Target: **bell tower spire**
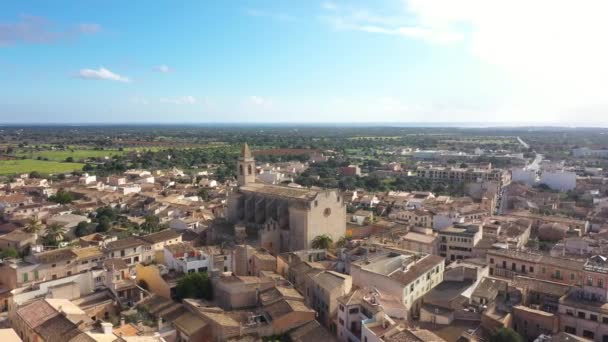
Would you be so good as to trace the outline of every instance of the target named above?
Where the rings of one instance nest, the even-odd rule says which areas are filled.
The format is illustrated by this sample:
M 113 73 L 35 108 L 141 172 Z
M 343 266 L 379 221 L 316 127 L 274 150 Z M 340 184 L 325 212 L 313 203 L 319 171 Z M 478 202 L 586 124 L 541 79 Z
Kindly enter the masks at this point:
M 256 171 L 255 168 L 255 161 L 253 157 L 249 147 L 246 142 L 242 147 L 240 156 L 237 162 L 237 181 L 239 186 L 250 184 L 255 182 L 255 175 Z

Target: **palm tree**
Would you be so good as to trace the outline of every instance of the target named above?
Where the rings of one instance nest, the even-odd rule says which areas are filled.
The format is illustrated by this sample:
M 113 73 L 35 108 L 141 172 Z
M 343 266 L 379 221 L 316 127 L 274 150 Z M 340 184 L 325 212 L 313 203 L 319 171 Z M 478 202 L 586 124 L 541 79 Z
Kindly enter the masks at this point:
M 316 236 L 312 241 L 311 245 L 313 249 L 328 249 L 332 246 L 333 242 L 331 236 L 324 234 Z
M 63 227 L 58 224 L 54 223 L 47 227 L 47 230 L 45 236 L 45 240 L 46 244 L 52 245 L 56 245 L 64 239 L 63 232 Z
M 350 237 L 349 237 L 345 235 L 343 236 L 341 236 L 337 242 L 335 244 L 337 248 L 342 248 L 346 247 L 346 246 L 350 240 Z
M 26 225 L 23 230 L 25 232 L 30 234 L 34 234 L 34 240 L 38 240 L 38 234 L 42 229 L 42 225 L 40 221 L 37 217 L 33 217 L 29 219 Z

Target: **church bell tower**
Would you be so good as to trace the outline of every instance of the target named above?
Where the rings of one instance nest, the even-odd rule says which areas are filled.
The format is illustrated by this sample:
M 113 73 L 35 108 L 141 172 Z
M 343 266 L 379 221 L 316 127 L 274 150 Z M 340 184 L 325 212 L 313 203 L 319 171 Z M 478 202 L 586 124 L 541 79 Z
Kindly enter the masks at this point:
M 255 161 L 252 155 L 247 142 L 242 146 L 241 155 L 238 159 L 237 164 L 237 181 L 239 186 L 250 184 L 255 182 L 255 177 L 256 172 L 255 165 Z

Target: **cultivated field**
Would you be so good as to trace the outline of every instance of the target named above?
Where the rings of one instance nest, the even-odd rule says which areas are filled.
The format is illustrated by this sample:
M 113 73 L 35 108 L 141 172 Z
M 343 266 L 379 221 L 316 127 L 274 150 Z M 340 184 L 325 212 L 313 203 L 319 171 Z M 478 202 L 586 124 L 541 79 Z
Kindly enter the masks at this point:
M 8 175 L 25 173 L 29 173 L 33 171 L 37 171 L 43 174 L 61 173 L 70 172 L 77 170 L 82 170 L 84 164 L 80 163 L 69 163 L 53 161 L 48 161 L 26 159 L 22 160 L 0 160 L 0 175 Z

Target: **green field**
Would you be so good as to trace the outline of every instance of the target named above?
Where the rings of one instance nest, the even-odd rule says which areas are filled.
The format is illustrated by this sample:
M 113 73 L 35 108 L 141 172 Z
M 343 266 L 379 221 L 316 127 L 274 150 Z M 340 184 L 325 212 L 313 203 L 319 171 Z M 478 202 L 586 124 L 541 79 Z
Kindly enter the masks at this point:
M 81 168 L 85 165 L 81 163 L 65 163 L 53 161 L 43 161 L 37 160 L 26 159 L 22 160 L 4 160 L 0 161 L 0 175 L 9 175 L 14 174 L 29 173 L 33 171 L 37 171 L 43 174 L 60 173 L 64 173 L 83 169 Z
M 103 150 L 81 149 L 75 149 L 73 150 L 57 150 L 35 151 L 26 151 L 16 154 L 21 157 L 25 156 L 27 158 L 32 159 L 45 158 L 51 161 L 65 161 L 67 157 L 72 157 L 75 162 L 89 158 L 96 158 L 111 157 L 115 155 L 121 155 L 127 152 L 114 150 Z

